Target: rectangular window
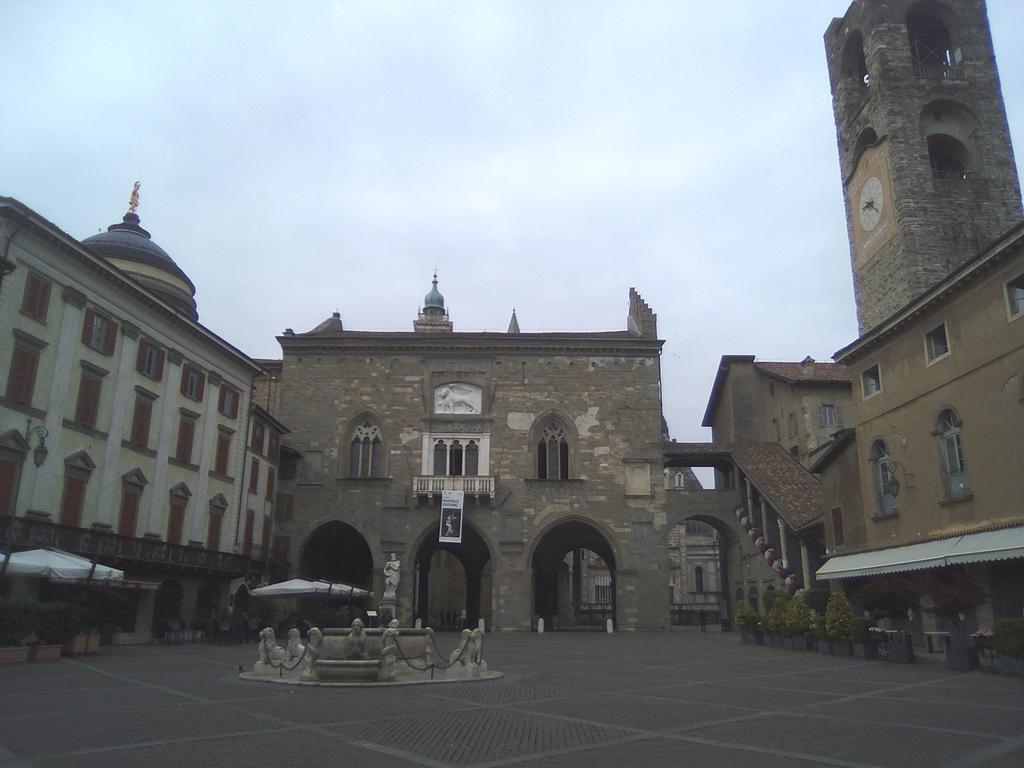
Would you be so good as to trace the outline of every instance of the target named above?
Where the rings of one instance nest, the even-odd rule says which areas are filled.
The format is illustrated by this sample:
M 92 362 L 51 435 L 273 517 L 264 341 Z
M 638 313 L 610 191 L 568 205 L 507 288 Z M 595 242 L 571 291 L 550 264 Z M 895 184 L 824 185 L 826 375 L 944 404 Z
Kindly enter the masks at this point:
M 130 439 L 130 443 L 138 447 L 147 448 L 152 412 L 152 401 L 148 398 L 141 395 L 137 395 L 135 401 L 134 409 L 131 426 Z
M 797 435 L 798 430 L 797 425 L 797 419 L 794 413 L 790 413 L 787 418 L 787 425 L 788 437 L 792 438 Z
M 271 467 L 268 465 L 266 481 L 266 499 L 274 499 L 274 484 L 275 486 L 274 474 Z
M 222 432 L 218 434 L 215 461 L 214 471 L 221 475 L 228 475 L 228 470 L 231 441 L 231 435 Z
M 73 475 L 65 475 L 60 520 L 61 525 L 76 527 L 79 526 L 84 499 L 86 483 L 84 478 Z
M 182 395 L 196 401 L 202 401 L 204 393 L 205 381 L 205 374 L 198 368 L 190 364 L 184 364 L 182 370 L 181 388 L 180 389 Z
M 255 453 L 263 454 L 264 450 L 263 448 L 264 444 L 265 428 L 263 424 L 256 422 L 258 423 L 254 423 L 251 441 L 251 448 Z
M 162 381 L 165 356 L 165 352 L 152 343 L 144 339 L 139 342 L 136 366 L 138 372 L 147 377 L 156 381 Z
M 85 318 L 83 326 L 82 342 L 87 346 L 107 356 L 112 355 L 116 344 L 117 324 L 110 318 L 97 312 L 93 308 L 88 308 L 85 313 Z
M 833 538 L 834 546 L 844 546 L 845 540 L 841 507 L 834 507 L 831 511 L 832 518 Z
M 273 463 L 277 463 L 279 447 L 279 436 L 274 432 L 270 430 L 268 437 L 268 441 L 267 458 Z
M 1024 273 L 1006 283 L 1006 293 L 1009 315 L 1012 319 L 1024 314 Z
M 10 371 L 7 384 L 6 397 L 11 402 L 30 406 L 32 402 L 34 386 L 40 351 L 27 345 L 16 343 L 13 351 Z
M 947 356 L 950 352 L 947 336 L 947 332 L 945 322 L 926 333 L 925 338 L 926 358 L 928 363 L 934 362 L 942 358 Z
M 221 384 L 218 405 L 218 410 L 221 414 L 230 418 L 236 418 L 238 413 L 239 395 L 238 391 L 226 385 Z
M 167 542 L 173 544 L 181 544 L 186 504 L 181 501 L 171 501 L 168 519 Z
M 258 493 L 259 485 L 259 460 L 253 457 L 251 464 L 249 488 L 249 492 L 254 494 Z
M 141 489 L 127 487 L 123 489 L 122 496 L 118 528 L 118 534 L 125 536 L 134 537 L 136 532 L 138 513 L 141 494 Z
M 46 322 L 51 288 L 51 282 L 33 272 L 29 272 L 27 278 L 21 311 L 25 315 L 41 322 Z
M 19 482 L 21 462 L 5 459 L 0 459 L 0 515 L 13 515 L 14 501 Z
M 286 561 L 290 545 L 290 537 L 288 536 L 275 535 L 273 538 L 273 552 L 276 558 L 282 561 Z
M 861 376 L 862 382 L 863 396 L 865 399 L 873 396 L 881 391 L 882 387 L 881 383 L 879 366 L 875 365 L 862 372 Z
M 180 420 L 175 457 L 178 460 L 185 463 L 191 463 L 195 428 L 195 420 L 189 417 L 183 415 Z
M 96 428 L 101 388 L 101 377 L 90 371 L 84 370 L 81 375 L 75 414 L 75 422 L 84 427 Z
M 821 404 L 821 424 L 825 426 L 835 426 L 837 423 L 835 406 L 831 404 Z
M 207 534 L 207 548 L 213 550 L 219 550 L 223 515 L 223 510 L 210 509 Z
M 254 529 L 255 515 L 255 510 L 247 509 L 246 513 L 243 537 L 243 554 L 247 556 L 251 556 L 252 552 Z

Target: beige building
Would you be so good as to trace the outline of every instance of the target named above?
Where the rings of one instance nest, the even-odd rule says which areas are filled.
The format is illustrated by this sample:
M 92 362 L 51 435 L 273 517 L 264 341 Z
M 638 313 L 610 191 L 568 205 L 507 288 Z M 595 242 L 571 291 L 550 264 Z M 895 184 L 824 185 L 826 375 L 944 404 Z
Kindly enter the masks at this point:
M 259 366 L 198 322 L 191 281 L 141 226 L 133 204 L 123 221 L 80 243 L 14 199 L 0 200 L 0 240 L 4 262 L 0 312 L 0 377 L 0 531 L 8 548 L 55 546 L 125 569 L 130 578 L 164 586 L 137 592 L 138 613 L 120 621 L 121 641 L 145 640 L 166 621 L 185 625 L 204 621 L 227 606 L 229 581 L 267 569 L 240 550 L 240 525 L 246 519 L 246 451 L 252 380 Z M 268 517 L 264 504 L 257 505 L 260 521 Z

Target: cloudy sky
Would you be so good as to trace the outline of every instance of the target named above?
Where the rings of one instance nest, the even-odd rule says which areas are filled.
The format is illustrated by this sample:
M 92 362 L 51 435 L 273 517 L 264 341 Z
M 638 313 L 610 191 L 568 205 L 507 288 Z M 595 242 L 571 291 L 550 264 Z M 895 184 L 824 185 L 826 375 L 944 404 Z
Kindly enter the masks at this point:
M 831 19 L 844 13 L 849 0 L 578 2 L 132 2 L 4 0 L 0 44 L 4 86 L 0 100 L 0 193 L 17 198 L 80 239 L 121 219 L 133 181 L 142 180 L 141 222 L 195 282 L 202 322 L 254 357 L 279 357 L 275 336 L 288 327 L 304 332 L 337 309 L 349 329 L 409 330 L 436 265 L 456 330 L 505 330 L 514 306 L 523 331 L 623 329 L 629 286 L 635 286 L 659 315 L 667 420 L 677 440 L 711 439 L 700 423 L 721 354 L 755 354 L 762 359 L 824 359 L 857 336 L 847 241 L 822 35 Z M 1024 148 L 1024 2 L 989 0 L 989 11 L 1014 143 Z

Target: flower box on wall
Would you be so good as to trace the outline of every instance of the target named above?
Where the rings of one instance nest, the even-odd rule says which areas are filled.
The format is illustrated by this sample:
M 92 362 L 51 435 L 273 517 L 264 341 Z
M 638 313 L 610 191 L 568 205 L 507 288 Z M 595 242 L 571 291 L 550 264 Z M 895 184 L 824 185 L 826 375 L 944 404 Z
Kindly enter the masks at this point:
M 29 648 L 22 646 L 12 646 L 8 647 L 0 647 L 0 665 L 11 664 L 25 662 L 28 660 Z
M 59 644 L 51 645 L 38 644 L 30 646 L 28 658 L 29 661 L 38 661 L 59 660 L 62 652 L 63 646 Z

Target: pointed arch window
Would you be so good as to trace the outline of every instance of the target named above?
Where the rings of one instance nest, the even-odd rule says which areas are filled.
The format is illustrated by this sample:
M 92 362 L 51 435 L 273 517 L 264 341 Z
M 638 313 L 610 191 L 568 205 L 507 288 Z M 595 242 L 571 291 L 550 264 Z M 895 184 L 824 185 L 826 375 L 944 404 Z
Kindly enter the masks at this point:
M 349 472 L 351 478 L 378 478 L 383 476 L 382 442 L 380 430 L 372 421 L 366 420 L 354 430 L 350 448 L 350 465 Z
M 479 447 L 476 440 L 469 440 L 466 445 L 464 455 L 464 474 L 469 477 L 478 476 L 479 472 Z
M 694 584 L 696 593 L 704 593 L 704 571 L 702 566 L 696 566 L 694 570 Z
M 569 478 L 569 445 L 566 428 L 556 420 L 550 420 L 540 434 L 537 446 L 537 475 L 539 479 L 564 480 Z
M 940 414 L 938 428 L 942 466 L 941 474 L 944 494 L 947 499 L 963 498 L 971 494 L 967 476 L 962 445 L 961 422 L 952 410 L 947 409 Z

